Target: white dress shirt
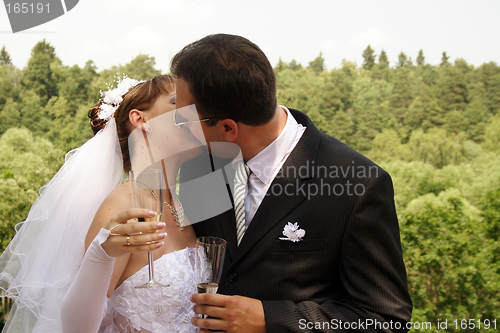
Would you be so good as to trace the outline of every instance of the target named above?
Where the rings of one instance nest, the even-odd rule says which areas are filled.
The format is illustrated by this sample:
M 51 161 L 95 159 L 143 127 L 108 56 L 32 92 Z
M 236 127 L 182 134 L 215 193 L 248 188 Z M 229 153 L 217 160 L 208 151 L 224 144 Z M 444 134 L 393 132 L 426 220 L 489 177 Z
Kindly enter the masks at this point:
M 245 198 L 245 226 L 248 227 L 260 205 L 272 182 L 278 173 L 284 163 L 300 139 L 306 128 L 297 122 L 286 107 L 281 106 L 282 110 L 287 113 L 287 120 L 285 126 L 279 136 L 270 144 L 251 159 L 246 162 L 251 171 L 248 182 L 248 192 Z

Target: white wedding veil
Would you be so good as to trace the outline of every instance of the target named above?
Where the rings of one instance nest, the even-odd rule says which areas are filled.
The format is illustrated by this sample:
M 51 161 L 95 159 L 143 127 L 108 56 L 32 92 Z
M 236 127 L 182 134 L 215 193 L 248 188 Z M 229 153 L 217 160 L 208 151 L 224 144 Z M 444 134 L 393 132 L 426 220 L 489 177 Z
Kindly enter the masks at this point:
M 115 119 L 111 118 L 103 129 L 81 147 L 72 151 L 67 154 L 65 163 L 55 176 L 40 191 L 40 196 L 33 205 L 26 220 L 16 226 L 17 233 L 0 258 L 0 288 L 5 291 L 6 296 L 14 299 L 13 307 L 2 332 L 61 332 L 61 302 L 77 272 L 85 251 L 84 242 L 89 227 L 97 210 L 108 195 L 121 181 L 123 174 L 122 156 L 118 140 Z

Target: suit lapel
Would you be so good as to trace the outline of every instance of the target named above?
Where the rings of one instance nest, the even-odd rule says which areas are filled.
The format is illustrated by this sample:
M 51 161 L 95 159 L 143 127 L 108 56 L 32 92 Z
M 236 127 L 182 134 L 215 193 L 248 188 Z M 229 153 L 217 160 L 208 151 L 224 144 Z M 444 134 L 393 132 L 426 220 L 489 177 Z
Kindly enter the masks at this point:
M 231 259 L 235 258 L 238 247 L 237 248 L 236 231 L 236 223 L 233 208 L 217 216 L 216 219 L 212 225 L 215 227 L 220 228 L 219 231 L 221 232 L 209 233 L 210 234 L 222 235 L 220 237 L 227 241 L 227 246 L 226 253 Z
M 233 265 L 237 263 L 249 250 L 291 211 L 299 205 L 302 201 L 306 199 L 307 192 L 299 189 L 309 177 L 309 173 L 312 161 L 316 160 L 316 155 L 319 147 L 320 137 L 320 133 L 307 116 L 295 110 L 290 110 L 298 122 L 306 126 L 306 130 L 294 149 L 283 165 L 278 175 L 272 182 L 271 186 L 259 207 L 242 240 L 237 250 L 233 261 Z M 308 171 L 304 177 L 298 171 L 302 167 Z M 235 238 L 235 219 L 233 214 L 233 238 Z M 293 195 L 288 195 L 280 192 L 285 190 Z M 295 173 L 289 170 L 295 170 Z
M 217 219 L 217 223 L 221 229 L 222 236 L 227 242 L 227 253 L 231 258 L 235 258 L 236 252 L 238 248 L 237 244 L 236 231 L 236 220 L 234 210 L 234 208 L 219 215 Z M 234 207 L 232 192 L 232 188 L 229 184 L 233 182 L 235 171 L 231 163 L 227 163 L 221 167 L 223 171 L 226 182 L 227 190 L 233 206 Z

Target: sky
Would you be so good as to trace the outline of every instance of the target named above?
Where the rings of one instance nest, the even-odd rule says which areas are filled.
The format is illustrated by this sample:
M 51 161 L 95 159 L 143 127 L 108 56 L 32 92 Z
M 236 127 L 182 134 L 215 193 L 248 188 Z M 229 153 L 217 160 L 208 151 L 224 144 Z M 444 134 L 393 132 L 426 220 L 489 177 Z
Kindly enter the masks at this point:
M 249 1 L 227 0 L 80 0 L 76 6 L 64 15 L 44 24 L 22 32 L 12 33 L 5 6 L 0 7 L 0 48 L 4 46 L 9 53 L 15 66 L 22 69 L 26 66 L 32 49 L 36 43 L 45 39 L 55 48 L 56 55 L 62 60 L 63 65 L 83 67 L 88 60 L 93 60 L 99 71 L 120 64 L 124 65 L 141 53 L 156 58 L 156 68 L 168 74 L 170 60 L 182 47 L 207 35 L 215 33 L 225 33 L 241 35 L 256 43 L 265 52 L 274 67 L 280 59 L 286 62 L 295 60 L 305 66 L 322 52 L 327 69 L 340 68 L 343 59 L 362 65 L 362 52 L 369 44 L 378 56 L 382 49 L 386 51 L 391 66 L 395 66 L 399 53 L 403 52 L 414 60 L 422 48 L 427 63 L 438 65 L 444 50 L 452 61 L 460 57 L 476 67 L 486 62 L 500 63 L 500 0 L 420 0 L 416 1 L 398 0 L 255 0 Z

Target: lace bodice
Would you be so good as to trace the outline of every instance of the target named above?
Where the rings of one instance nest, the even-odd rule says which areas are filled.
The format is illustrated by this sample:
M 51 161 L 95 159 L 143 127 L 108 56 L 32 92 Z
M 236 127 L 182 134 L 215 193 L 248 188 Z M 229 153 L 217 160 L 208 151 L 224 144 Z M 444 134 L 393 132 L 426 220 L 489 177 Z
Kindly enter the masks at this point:
M 137 289 L 133 287 L 146 283 L 148 279 L 148 266 L 144 267 L 126 280 L 114 291 L 107 304 L 107 312 L 102 323 L 99 333 L 135 332 L 148 333 L 164 333 L 168 332 L 191 333 L 196 331 L 190 321 L 194 314 L 189 297 L 197 291 L 193 278 L 192 257 L 195 250 L 187 248 L 182 250 L 166 254 L 161 257 L 154 262 L 154 275 L 157 282 L 170 285 L 170 287 L 154 289 Z

